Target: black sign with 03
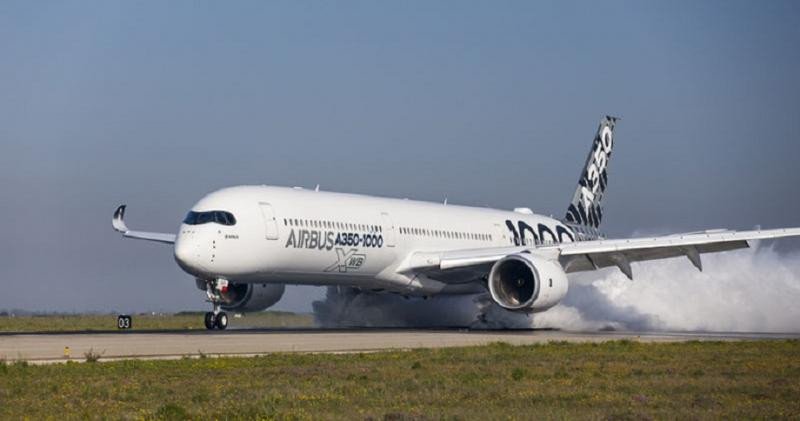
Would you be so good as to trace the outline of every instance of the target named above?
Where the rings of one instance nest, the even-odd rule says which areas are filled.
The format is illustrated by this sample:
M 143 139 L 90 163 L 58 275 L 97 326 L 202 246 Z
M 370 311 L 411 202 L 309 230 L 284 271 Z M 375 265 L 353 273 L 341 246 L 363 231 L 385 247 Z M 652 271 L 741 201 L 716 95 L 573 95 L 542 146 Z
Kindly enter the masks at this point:
M 128 315 L 119 315 L 117 319 L 117 325 L 118 329 L 131 329 L 132 327 L 132 317 Z

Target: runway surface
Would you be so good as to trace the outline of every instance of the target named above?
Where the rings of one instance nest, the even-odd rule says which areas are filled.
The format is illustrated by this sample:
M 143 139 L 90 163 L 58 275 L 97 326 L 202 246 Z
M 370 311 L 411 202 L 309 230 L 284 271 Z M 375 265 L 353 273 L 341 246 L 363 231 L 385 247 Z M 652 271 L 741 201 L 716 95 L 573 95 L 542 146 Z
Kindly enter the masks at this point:
M 90 350 L 102 354 L 101 360 L 113 360 L 134 358 L 147 359 L 166 359 L 205 355 L 209 356 L 230 355 L 248 356 L 280 352 L 324 352 L 329 353 L 368 352 L 395 349 L 430 348 L 481 345 L 497 342 L 513 344 L 532 344 L 552 341 L 599 342 L 624 339 L 647 342 L 672 342 L 696 340 L 749 340 L 800 339 L 800 334 L 716 333 L 574 332 L 550 330 L 495 331 L 383 329 L 344 329 L 336 330 L 314 329 L 242 329 L 238 330 L 218 331 L 92 332 L 1 334 L 0 339 L 0 358 L 7 361 L 24 360 L 35 363 L 44 363 L 85 360 L 84 354 Z

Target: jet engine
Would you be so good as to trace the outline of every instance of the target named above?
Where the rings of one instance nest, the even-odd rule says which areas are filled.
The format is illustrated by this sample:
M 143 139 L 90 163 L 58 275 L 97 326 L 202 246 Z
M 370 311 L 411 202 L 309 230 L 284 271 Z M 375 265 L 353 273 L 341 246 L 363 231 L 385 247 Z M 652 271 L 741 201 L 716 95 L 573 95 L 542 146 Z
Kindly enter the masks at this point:
M 493 300 L 502 307 L 509 310 L 522 311 L 531 313 L 544 311 L 558 304 L 568 291 L 568 281 L 564 270 L 558 262 L 538 255 L 527 253 L 520 253 L 507 256 L 496 262 L 491 269 L 488 280 L 489 290 Z
M 227 311 L 246 312 L 255 312 L 264 310 L 278 302 L 284 293 L 285 288 L 285 284 L 264 284 L 238 283 L 230 282 L 226 290 L 219 292 L 222 300 L 221 308 Z

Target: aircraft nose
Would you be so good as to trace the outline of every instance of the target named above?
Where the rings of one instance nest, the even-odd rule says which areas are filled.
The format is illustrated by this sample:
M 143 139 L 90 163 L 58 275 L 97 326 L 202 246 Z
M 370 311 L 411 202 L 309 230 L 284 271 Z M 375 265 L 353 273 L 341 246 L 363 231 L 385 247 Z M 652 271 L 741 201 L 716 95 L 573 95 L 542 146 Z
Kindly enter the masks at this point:
M 203 271 L 203 267 L 199 263 L 200 259 L 197 252 L 197 245 L 189 238 L 183 235 L 180 235 L 176 240 L 174 248 L 174 257 L 179 266 L 185 271 L 193 275 L 198 275 Z

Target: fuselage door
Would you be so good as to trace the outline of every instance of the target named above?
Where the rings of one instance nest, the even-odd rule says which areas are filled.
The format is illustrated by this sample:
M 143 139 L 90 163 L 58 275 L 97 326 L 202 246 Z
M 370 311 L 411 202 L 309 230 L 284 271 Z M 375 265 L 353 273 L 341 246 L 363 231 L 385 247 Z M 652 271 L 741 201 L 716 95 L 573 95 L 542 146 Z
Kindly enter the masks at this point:
M 510 241 L 507 237 L 507 231 L 499 224 L 494 224 L 494 229 L 495 233 L 494 234 L 493 243 L 496 244 L 506 246 L 504 245 L 509 245 Z
M 272 207 L 269 203 L 261 202 L 260 201 L 259 205 L 265 226 L 265 238 L 269 240 L 278 240 L 278 226 L 276 218 Z
M 387 212 L 381 212 L 381 220 L 384 232 L 383 231 L 384 244 L 389 247 L 395 247 L 395 227 L 393 222 L 391 218 Z

